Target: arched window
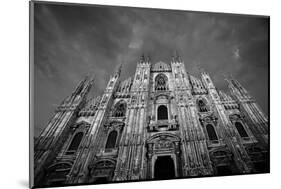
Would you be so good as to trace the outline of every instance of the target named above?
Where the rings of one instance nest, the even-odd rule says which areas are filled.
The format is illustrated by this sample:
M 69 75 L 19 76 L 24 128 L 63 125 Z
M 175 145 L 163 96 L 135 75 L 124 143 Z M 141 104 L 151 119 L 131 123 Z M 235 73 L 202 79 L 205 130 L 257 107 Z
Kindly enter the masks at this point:
M 162 105 L 161 104 L 158 108 L 157 114 L 158 120 L 167 120 L 168 118 L 168 110 L 166 106 Z
M 118 133 L 116 132 L 118 131 L 113 130 L 115 131 L 111 131 L 108 136 L 105 148 L 108 149 L 114 148 L 116 143 Z
M 72 166 L 66 163 L 61 163 L 56 165 L 55 165 L 51 167 L 47 170 L 47 173 L 45 177 L 46 181 L 52 185 L 62 185 L 64 184 L 66 179 L 67 179 L 67 175 L 70 171 Z
M 248 135 L 244 127 L 243 126 L 240 122 L 236 122 L 235 125 L 236 128 L 238 132 L 241 137 L 248 137 Z
M 218 140 L 218 138 L 214 128 L 213 125 L 209 124 L 206 126 L 206 129 L 208 134 L 209 140 Z
M 207 112 L 208 110 L 206 103 L 203 99 L 199 99 L 197 103 L 198 103 L 198 107 L 200 112 Z
M 163 75 L 165 74 L 160 74 L 156 76 L 155 81 L 155 90 L 160 91 L 168 90 L 168 84 L 167 86 L 168 80 L 167 76 Z
M 126 103 L 124 102 L 120 102 L 122 103 L 117 103 L 115 107 L 114 116 L 115 117 L 124 117 L 126 113 Z
M 78 132 L 73 138 L 70 145 L 69 146 L 67 152 L 67 154 L 71 154 L 75 152 L 78 148 L 80 144 L 83 137 L 83 132 Z

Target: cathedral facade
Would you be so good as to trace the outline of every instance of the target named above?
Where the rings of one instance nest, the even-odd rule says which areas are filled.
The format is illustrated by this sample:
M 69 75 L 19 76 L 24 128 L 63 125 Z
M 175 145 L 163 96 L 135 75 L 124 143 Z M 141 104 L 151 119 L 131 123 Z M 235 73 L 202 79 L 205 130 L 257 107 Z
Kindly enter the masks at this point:
M 49 186 L 70 185 L 84 183 L 102 183 L 124 181 L 164 179 L 203 176 L 227 175 L 269 172 L 269 158 L 268 119 L 255 101 L 238 81 L 232 78 L 226 79 L 229 89 L 229 93 L 218 90 L 207 72 L 202 72 L 198 79 L 186 72 L 182 59 L 178 56 L 172 57 L 171 63 L 158 62 L 153 64 L 148 57 L 142 56 L 137 65 L 135 75 L 123 81 L 119 80 L 121 72 L 121 65 L 110 78 L 103 94 L 99 97 L 89 97 L 88 93 L 94 86 L 94 80 L 87 77 L 81 81 L 72 93 L 57 108 L 45 129 L 35 141 L 34 154 L 34 170 L 35 186 Z

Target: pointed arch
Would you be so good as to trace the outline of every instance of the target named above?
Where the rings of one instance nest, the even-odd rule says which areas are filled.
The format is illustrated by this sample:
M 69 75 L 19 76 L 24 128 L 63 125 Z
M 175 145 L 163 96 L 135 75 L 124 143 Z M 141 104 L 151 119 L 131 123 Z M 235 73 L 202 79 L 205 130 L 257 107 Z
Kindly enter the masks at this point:
M 209 124 L 208 124 L 206 126 L 207 133 L 210 141 L 211 140 L 218 140 L 218 138 L 214 128 L 213 125 Z
M 164 74 L 158 74 L 155 78 L 155 90 L 158 91 L 163 91 L 168 90 L 168 79 L 166 75 Z
M 67 178 L 67 175 L 70 171 L 72 166 L 73 165 L 67 162 L 59 162 L 61 163 L 54 164 L 47 168 L 45 177 L 44 178 L 47 183 L 51 185 L 60 185 L 64 184 Z
M 68 154 L 74 153 L 78 148 L 80 144 L 84 134 L 82 133 L 84 132 L 80 132 L 76 133 L 71 142 L 68 148 L 67 153 Z
M 239 122 L 235 122 L 235 126 L 239 134 L 242 138 L 247 137 L 249 137 L 243 125 Z
M 116 130 L 114 130 L 110 132 L 108 136 L 106 144 L 105 149 L 108 149 L 115 148 L 116 143 L 118 134 Z

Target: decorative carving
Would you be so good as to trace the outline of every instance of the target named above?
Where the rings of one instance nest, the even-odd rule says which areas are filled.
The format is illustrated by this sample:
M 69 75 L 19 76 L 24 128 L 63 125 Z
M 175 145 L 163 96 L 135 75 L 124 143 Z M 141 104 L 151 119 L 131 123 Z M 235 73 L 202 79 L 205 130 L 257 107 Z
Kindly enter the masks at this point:
M 211 124 L 213 123 L 215 126 L 217 123 L 218 118 L 212 113 L 209 114 L 205 115 L 199 114 L 199 121 L 200 121 L 202 125 Z
M 177 152 L 175 151 L 179 150 L 179 145 L 180 139 L 175 135 L 163 133 L 161 134 L 157 134 L 152 137 L 151 138 L 147 140 L 147 145 L 148 153 L 153 154 L 158 152 L 156 151 L 169 151 L 172 153 Z
M 232 123 L 240 120 L 243 120 L 244 116 L 240 114 L 233 114 L 229 116 L 230 120 Z
M 174 146 L 172 142 L 168 140 L 164 139 L 162 139 L 158 141 L 159 142 L 155 144 L 155 150 L 162 150 L 165 149 L 163 150 L 167 149 L 175 147 Z
M 104 124 L 105 131 L 108 132 L 110 130 L 122 130 L 125 125 L 125 123 L 121 121 L 115 120 L 113 121 L 109 120 L 108 122 Z
M 100 159 L 102 160 L 98 160 L 94 163 L 89 165 L 91 166 L 88 167 L 89 171 L 89 174 L 92 179 L 89 180 L 94 180 L 95 177 L 101 177 L 101 176 L 109 178 L 109 180 L 111 180 L 115 168 L 115 164 L 116 164 L 114 160 L 104 159 Z
M 212 161 L 214 166 L 224 165 L 228 165 L 232 163 L 233 153 L 226 149 L 217 149 L 215 150 L 210 152 L 210 157 Z
M 168 79 L 166 75 L 162 74 L 158 74 L 155 79 L 155 91 L 163 91 L 168 90 Z

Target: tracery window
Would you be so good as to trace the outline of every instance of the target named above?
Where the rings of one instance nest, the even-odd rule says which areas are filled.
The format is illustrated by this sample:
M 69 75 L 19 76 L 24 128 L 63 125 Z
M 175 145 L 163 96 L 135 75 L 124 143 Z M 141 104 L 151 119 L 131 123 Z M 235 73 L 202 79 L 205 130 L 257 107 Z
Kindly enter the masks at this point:
M 126 113 L 126 103 L 124 102 L 120 102 L 122 103 L 117 103 L 115 107 L 113 116 L 116 117 L 124 117 Z
M 167 120 L 168 118 L 168 110 L 166 106 L 164 105 L 160 105 L 158 108 L 157 114 L 158 120 Z
M 236 128 L 238 132 L 241 137 L 249 137 L 245 129 L 241 123 L 240 122 L 236 122 L 235 125 Z
M 117 136 L 118 135 L 117 131 L 114 130 L 110 132 L 108 136 L 105 148 L 108 149 L 114 148 L 116 144 Z
M 167 76 L 164 75 L 164 74 L 160 74 L 156 76 L 155 81 L 155 90 L 161 91 L 168 90 L 168 81 Z
M 78 132 L 73 138 L 70 145 L 69 146 L 67 152 L 67 154 L 71 154 L 75 153 L 75 152 L 78 148 L 80 144 L 83 137 L 83 132 Z
M 208 134 L 209 140 L 218 140 L 218 138 L 214 128 L 213 125 L 209 124 L 206 126 L 206 129 Z
M 208 110 L 207 106 L 203 99 L 202 99 L 198 100 L 197 104 L 198 102 L 198 107 L 200 112 L 207 112 Z

